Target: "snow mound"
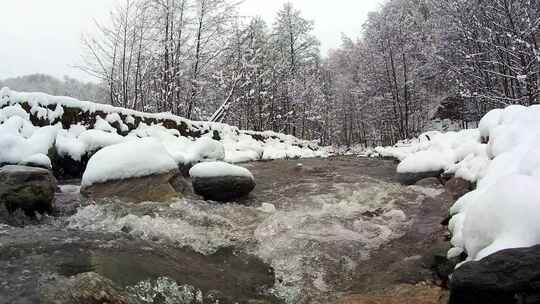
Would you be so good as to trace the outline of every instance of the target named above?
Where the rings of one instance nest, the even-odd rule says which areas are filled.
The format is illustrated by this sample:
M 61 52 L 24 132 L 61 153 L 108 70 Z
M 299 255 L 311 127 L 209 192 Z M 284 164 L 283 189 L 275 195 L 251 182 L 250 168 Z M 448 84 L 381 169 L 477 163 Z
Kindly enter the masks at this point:
M 189 173 L 191 177 L 198 177 L 203 178 L 229 176 L 242 177 L 246 177 L 254 179 L 253 175 L 248 169 L 238 166 L 230 164 L 223 162 L 205 162 L 196 165 L 190 169 Z
M 55 126 L 48 126 L 40 128 L 33 126 L 29 121 L 25 120 L 19 116 L 11 116 L 0 125 L 0 164 L 17 164 L 25 161 L 30 157 L 37 154 L 47 154 L 49 149 L 53 146 L 56 135 L 59 127 Z
M 179 169 L 175 161 L 160 142 L 150 137 L 145 139 L 133 140 L 103 148 L 90 158 L 82 180 L 82 186 L 90 186 L 96 183 L 102 183 L 107 181 L 147 176 L 155 174 L 164 173 Z
M 415 139 L 407 141 L 403 141 L 392 147 L 377 147 L 375 150 L 379 156 L 392 157 L 401 161 L 397 169 L 398 173 L 415 173 L 433 171 L 443 171 L 473 182 L 481 177 L 489 164 L 488 150 L 486 145 L 481 143 L 480 138 L 480 133 L 478 129 L 472 129 L 456 132 L 451 132 L 443 133 L 436 131 L 425 133 Z

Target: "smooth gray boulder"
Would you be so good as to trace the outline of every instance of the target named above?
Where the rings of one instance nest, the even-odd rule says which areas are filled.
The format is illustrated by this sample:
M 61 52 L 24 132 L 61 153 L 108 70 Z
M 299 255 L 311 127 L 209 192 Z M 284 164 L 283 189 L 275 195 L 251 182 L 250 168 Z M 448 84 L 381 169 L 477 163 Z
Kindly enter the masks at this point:
M 205 200 L 210 200 L 224 202 L 232 201 L 247 196 L 254 189 L 256 185 L 254 180 L 246 177 L 230 176 L 224 176 L 220 177 L 193 178 L 192 184 L 193 183 L 194 192 L 199 195 L 204 197 Z
M 158 202 L 165 201 L 177 197 L 182 197 L 185 190 L 185 184 L 183 176 L 178 171 L 173 171 L 163 174 L 158 174 L 141 177 L 107 181 L 102 183 L 96 183 L 89 186 L 82 186 L 81 190 L 81 194 L 88 198 L 97 200 L 111 198 L 116 198 L 131 201 L 137 203 L 148 201 L 153 201 Z
M 233 201 L 246 196 L 253 191 L 256 185 L 253 175 L 246 169 L 242 167 L 229 164 L 222 162 L 208 162 L 201 163 L 193 167 L 190 171 L 190 175 L 192 179 L 193 189 L 195 193 L 201 196 L 206 200 L 225 202 Z
M 36 212 L 41 214 L 48 213 L 53 213 L 55 193 L 57 186 L 57 181 L 51 172 L 46 169 L 33 167 L 9 165 L 0 168 L 0 203 L 4 204 L 9 212 L 12 213 L 20 209 L 28 216 L 34 217 Z

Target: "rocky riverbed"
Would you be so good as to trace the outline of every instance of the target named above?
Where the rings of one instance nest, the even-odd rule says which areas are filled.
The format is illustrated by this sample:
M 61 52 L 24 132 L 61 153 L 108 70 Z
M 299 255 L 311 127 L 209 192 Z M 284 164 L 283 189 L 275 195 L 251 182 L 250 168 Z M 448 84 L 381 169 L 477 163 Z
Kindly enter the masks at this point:
M 73 299 L 88 296 L 98 303 L 100 299 L 84 293 L 83 286 L 107 286 L 105 300 L 111 303 L 279 303 L 397 303 L 396 299 L 404 299 L 413 303 L 438 303 L 445 299 L 445 292 L 435 285 L 444 285 L 444 272 L 437 260 L 447 249 L 442 222 L 453 199 L 435 182 L 406 187 L 396 183 L 394 161 L 346 157 L 326 159 L 287 160 L 244 164 L 255 176 L 257 186 L 251 195 L 237 204 L 221 204 L 206 202 L 194 194 L 163 202 L 132 203 L 118 200 L 103 200 L 97 204 L 80 198 L 78 180 L 62 181 L 56 196 L 56 209 L 52 215 L 29 221 L 22 215 L 8 216 L 6 210 L 0 210 L 0 303 L 52 303 L 52 298 L 61 303 L 77 303 Z

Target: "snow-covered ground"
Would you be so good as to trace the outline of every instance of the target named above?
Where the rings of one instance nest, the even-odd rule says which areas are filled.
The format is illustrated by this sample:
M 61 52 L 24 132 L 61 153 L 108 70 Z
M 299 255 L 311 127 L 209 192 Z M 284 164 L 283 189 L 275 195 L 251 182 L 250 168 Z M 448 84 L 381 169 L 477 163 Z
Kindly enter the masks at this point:
M 467 252 L 468 260 L 478 260 L 502 249 L 533 246 L 540 243 L 540 164 L 540 106 L 510 106 L 504 109 L 496 109 L 485 115 L 479 124 L 479 128 L 447 133 L 433 132 L 426 133 L 413 140 L 401 142 L 393 147 L 378 147 L 378 155 L 394 157 L 402 161 L 397 169 L 399 173 L 433 171 L 442 170 L 477 184 L 476 189 L 459 199 L 450 211 L 452 217 L 449 227 L 453 236 L 451 242 L 454 247 L 447 253 L 451 257 Z
M 118 147 L 106 150 L 119 156 L 123 155 L 129 158 L 146 158 L 145 150 L 129 142 L 152 138 L 157 142 L 153 145 L 160 151 L 165 151 L 177 164 L 194 163 L 203 161 L 222 160 L 233 163 L 261 160 L 296 158 L 324 157 L 328 154 L 320 149 L 315 143 L 301 140 L 294 137 L 273 132 L 259 132 L 243 131 L 228 125 L 215 123 L 191 121 L 168 113 L 151 114 L 63 97 L 51 96 L 40 93 L 20 93 L 4 88 L 0 90 L 0 164 L 21 164 L 35 162 L 47 167 L 52 166 L 48 155 L 52 147 L 60 157 L 68 157 L 78 162 L 84 157 L 106 147 L 118 145 Z M 129 162 L 132 170 L 124 170 L 122 177 L 132 171 L 136 175 L 143 171 L 153 171 L 146 167 L 156 162 Z M 91 163 L 93 180 L 99 180 L 108 175 L 102 170 L 102 176 L 97 176 L 95 170 L 99 166 L 95 160 Z M 106 158 L 101 152 L 100 158 Z M 133 168 L 140 165 L 145 168 Z

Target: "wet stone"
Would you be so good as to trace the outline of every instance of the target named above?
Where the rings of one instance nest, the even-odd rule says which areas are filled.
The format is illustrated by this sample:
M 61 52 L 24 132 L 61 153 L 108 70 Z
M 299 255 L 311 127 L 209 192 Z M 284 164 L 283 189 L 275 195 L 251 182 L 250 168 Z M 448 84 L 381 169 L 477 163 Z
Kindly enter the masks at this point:
M 57 185 L 57 181 L 49 170 L 40 168 L 21 166 L 14 166 L 11 165 L 0 168 L 0 203 L 4 205 L 11 214 L 17 210 L 22 210 L 27 216 L 34 217 L 36 213 L 44 214 L 45 213 L 52 213 L 54 205 L 54 197 Z

